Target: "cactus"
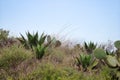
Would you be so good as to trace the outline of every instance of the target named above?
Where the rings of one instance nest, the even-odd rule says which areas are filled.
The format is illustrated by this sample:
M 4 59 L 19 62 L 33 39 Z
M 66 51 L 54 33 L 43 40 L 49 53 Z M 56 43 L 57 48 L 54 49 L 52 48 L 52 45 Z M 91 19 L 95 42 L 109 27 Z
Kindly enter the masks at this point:
M 50 35 L 48 35 L 47 38 L 47 42 L 50 43 L 51 43 L 52 40 Z
M 120 49 L 120 40 L 116 41 L 115 40 L 114 44 L 117 49 Z
M 117 59 L 116 56 L 107 55 L 106 60 L 106 64 L 107 62 L 108 66 L 115 68 L 114 67 L 120 66 L 120 64 Z
M 106 54 L 104 50 L 100 48 L 98 48 L 94 50 L 94 56 L 98 59 L 105 59 L 107 54 Z
M 116 53 L 118 59 L 119 57 L 120 59 L 120 40 L 116 41 L 115 40 L 114 44 L 117 49 L 115 53 Z
M 49 35 L 48 34 L 47 39 L 48 45 L 49 43 L 51 47 L 57 47 L 61 46 L 61 42 L 54 37 L 53 38 Z
M 61 43 L 58 39 L 55 43 L 55 47 L 57 47 L 61 46 Z

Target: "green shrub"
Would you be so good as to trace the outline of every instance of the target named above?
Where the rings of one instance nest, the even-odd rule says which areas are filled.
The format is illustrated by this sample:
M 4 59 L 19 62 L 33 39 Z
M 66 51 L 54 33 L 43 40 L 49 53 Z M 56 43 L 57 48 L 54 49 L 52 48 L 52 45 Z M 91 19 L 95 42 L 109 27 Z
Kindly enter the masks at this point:
M 22 62 L 27 59 L 31 57 L 31 56 L 30 52 L 29 52 L 23 48 L 21 47 L 18 48 L 17 46 L 13 46 L 11 47 L 5 48 L 2 50 L 2 54 L 0 54 L 0 68 L 3 69 L 7 70 L 12 67 L 13 68 L 14 68 Z
M 62 51 L 58 49 L 53 50 L 55 49 L 53 49 L 51 52 L 50 56 L 49 54 L 50 61 L 57 63 L 62 63 L 64 59 L 65 53 Z
M 0 30 L 0 41 L 5 40 L 8 38 L 9 32 L 9 31 L 1 29 Z
M 84 72 L 81 72 L 77 71 L 74 69 L 70 67 L 63 67 L 55 66 L 49 63 L 42 63 L 42 64 L 38 66 L 39 67 L 34 70 L 29 74 L 25 77 L 24 77 L 21 79 L 21 76 L 20 78 L 21 80 L 111 80 L 111 78 L 109 74 L 110 70 L 109 72 L 108 69 L 103 70 L 105 71 L 100 71 L 100 73 L 91 73 L 91 74 L 87 72 L 88 73 Z
M 11 44 L 15 43 L 15 39 L 13 38 L 8 38 L 9 34 L 9 31 L 1 29 L 0 30 L 0 48 L 2 48 L 6 46 L 10 46 Z
M 75 71 L 70 68 L 65 69 L 57 67 L 56 67 L 53 65 L 49 63 L 45 64 L 43 64 L 41 65 L 32 72 L 29 74 L 24 78 L 22 79 L 25 80 L 79 80 L 79 79 L 81 75 L 82 74 L 77 73 L 79 74 L 76 74 L 76 71 Z M 71 69 L 71 73 L 70 71 Z

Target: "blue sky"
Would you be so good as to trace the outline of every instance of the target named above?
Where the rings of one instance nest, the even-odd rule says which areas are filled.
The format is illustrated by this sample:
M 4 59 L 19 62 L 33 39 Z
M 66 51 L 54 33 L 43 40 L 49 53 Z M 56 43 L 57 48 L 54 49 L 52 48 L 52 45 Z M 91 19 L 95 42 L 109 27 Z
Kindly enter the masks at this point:
M 21 33 L 25 34 L 25 30 L 26 31 L 34 32 L 39 31 L 39 34 L 40 33 L 44 32 L 48 34 L 56 34 L 62 37 L 64 37 L 80 41 L 82 40 L 100 42 L 105 42 L 109 40 L 115 41 L 116 40 L 120 39 L 120 0 L 0 0 L 0 28 L 10 30 L 10 34 L 15 36 L 19 36 L 19 33 Z

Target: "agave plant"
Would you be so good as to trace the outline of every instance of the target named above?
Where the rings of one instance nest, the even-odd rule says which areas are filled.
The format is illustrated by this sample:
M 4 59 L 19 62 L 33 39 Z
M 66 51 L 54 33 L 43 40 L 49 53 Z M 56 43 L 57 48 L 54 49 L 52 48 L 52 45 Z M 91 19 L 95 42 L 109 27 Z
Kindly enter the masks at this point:
M 37 47 L 36 45 L 35 49 L 36 57 L 38 59 L 42 59 L 43 55 L 44 57 L 45 51 L 50 44 L 51 42 L 51 40 L 49 40 L 49 41 L 46 45 L 44 44 L 47 37 L 47 35 L 43 35 L 45 34 L 43 32 L 38 41 Z
M 37 34 L 31 34 L 28 32 L 25 34 L 27 35 L 27 39 L 25 39 L 25 37 L 21 34 L 20 33 L 21 36 L 22 37 L 17 39 L 26 47 L 24 48 L 32 49 L 34 45 L 34 47 L 36 47 L 38 43 L 39 39 L 38 36 L 38 32 L 35 33 Z
M 26 32 L 28 39 L 28 43 L 32 49 L 32 46 L 37 46 L 39 40 L 38 37 L 38 32 L 35 33 L 37 34 L 33 34 L 33 35 L 28 32 L 27 34 Z
M 46 48 L 47 48 L 47 46 L 39 45 L 37 45 L 36 49 L 35 47 L 36 58 L 38 59 L 42 59 L 43 55 L 44 56 Z
M 85 41 L 84 43 L 84 47 L 88 54 L 90 54 L 94 52 L 92 51 L 96 48 L 97 44 L 95 44 L 92 42 L 88 43 L 88 45 Z
M 21 38 L 17 39 L 26 47 L 24 48 L 31 49 L 36 53 L 36 58 L 39 59 L 40 59 L 44 56 L 46 48 L 50 45 L 48 44 L 46 45 L 44 44 L 47 36 L 46 34 L 45 36 L 43 32 L 42 34 L 39 39 L 38 32 L 35 33 L 37 34 L 31 34 L 28 32 L 27 34 L 26 32 L 27 38 L 26 40 L 25 38 L 21 33 L 21 37 L 23 38 L 19 39 Z
M 88 68 L 92 68 L 91 69 L 97 65 L 99 63 L 96 61 L 95 60 L 92 56 L 93 55 L 81 54 L 80 53 L 79 57 L 76 57 L 77 66 L 80 68 L 82 65 L 83 71 L 87 71 Z
M 58 43 L 58 40 L 54 41 L 54 37 L 52 40 L 51 38 L 48 34 L 48 37 L 47 35 L 43 35 L 45 34 L 43 33 L 40 38 L 38 42 L 38 44 L 36 48 L 35 47 L 36 57 L 38 59 L 42 59 L 43 55 L 44 57 L 45 51 L 50 45 L 54 44 L 56 48 L 57 47 L 62 44 L 60 42 L 60 40 Z M 46 39 L 47 37 L 47 41 L 46 46 L 44 43 Z M 55 41 L 56 45 L 54 43 Z

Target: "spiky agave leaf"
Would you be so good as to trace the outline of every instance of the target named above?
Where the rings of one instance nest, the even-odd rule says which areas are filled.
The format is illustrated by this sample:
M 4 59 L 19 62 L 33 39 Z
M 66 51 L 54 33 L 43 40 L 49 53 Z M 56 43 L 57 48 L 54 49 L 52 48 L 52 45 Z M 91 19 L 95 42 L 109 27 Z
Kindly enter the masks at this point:
M 31 41 L 33 38 L 33 36 L 28 32 L 26 33 L 28 40 L 29 41 Z M 29 43 L 30 43 L 31 42 L 29 42 Z
M 85 41 L 84 43 L 84 47 L 87 52 L 87 53 L 91 54 L 95 48 L 96 48 L 97 44 L 95 44 L 92 42 L 88 43 L 88 45 Z
M 38 45 L 36 49 L 36 58 L 38 59 L 42 59 L 42 57 L 43 57 L 45 53 L 46 47 Z
M 85 67 L 85 56 L 82 52 L 82 54 L 80 54 L 80 61 L 83 67 Z
M 88 67 L 90 65 L 91 61 L 91 56 L 90 55 L 86 55 L 85 59 L 86 67 Z
M 29 49 L 29 44 L 27 39 L 25 39 L 25 37 L 21 34 L 20 33 L 21 37 L 22 38 L 16 38 L 20 41 L 21 45 L 22 43 L 24 47 L 28 49 Z
M 99 61 L 97 59 L 93 59 L 90 64 L 89 69 L 93 69 L 98 65 Z
M 93 50 L 96 48 L 97 44 L 95 44 L 92 42 L 90 42 L 89 47 L 92 51 Z
M 46 34 L 45 36 L 43 32 L 40 38 L 38 43 L 40 44 L 38 45 L 42 45 L 44 43 L 47 36 Z
M 28 32 L 29 33 L 26 33 L 28 40 L 28 42 L 32 49 L 33 46 L 37 46 L 38 42 L 38 32 L 35 33 L 37 34 L 33 34 L 33 35 Z
M 27 37 L 27 41 L 30 47 L 31 49 L 32 47 L 32 42 L 31 44 L 32 36 L 29 32 L 26 32 Z
M 23 35 L 21 34 L 20 33 L 21 37 L 22 38 L 16 38 L 21 42 L 19 43 L 25 44 L 25 42 L 27 42 Z
M 38 42 L 38 33 L 37 31 L 35 35 L 33 35 L 32 44 L 33 46 L 37 46 Z
M 80 60 L 83 67 L 83 68 L 87 68 L 90 64 L 91 60 L 91 56 L 89 55 L 84 54 L 80 54 Z
M 86 50 L 88 50 L 88 46 L 86 42 L 84 42 L 84 46 Z

